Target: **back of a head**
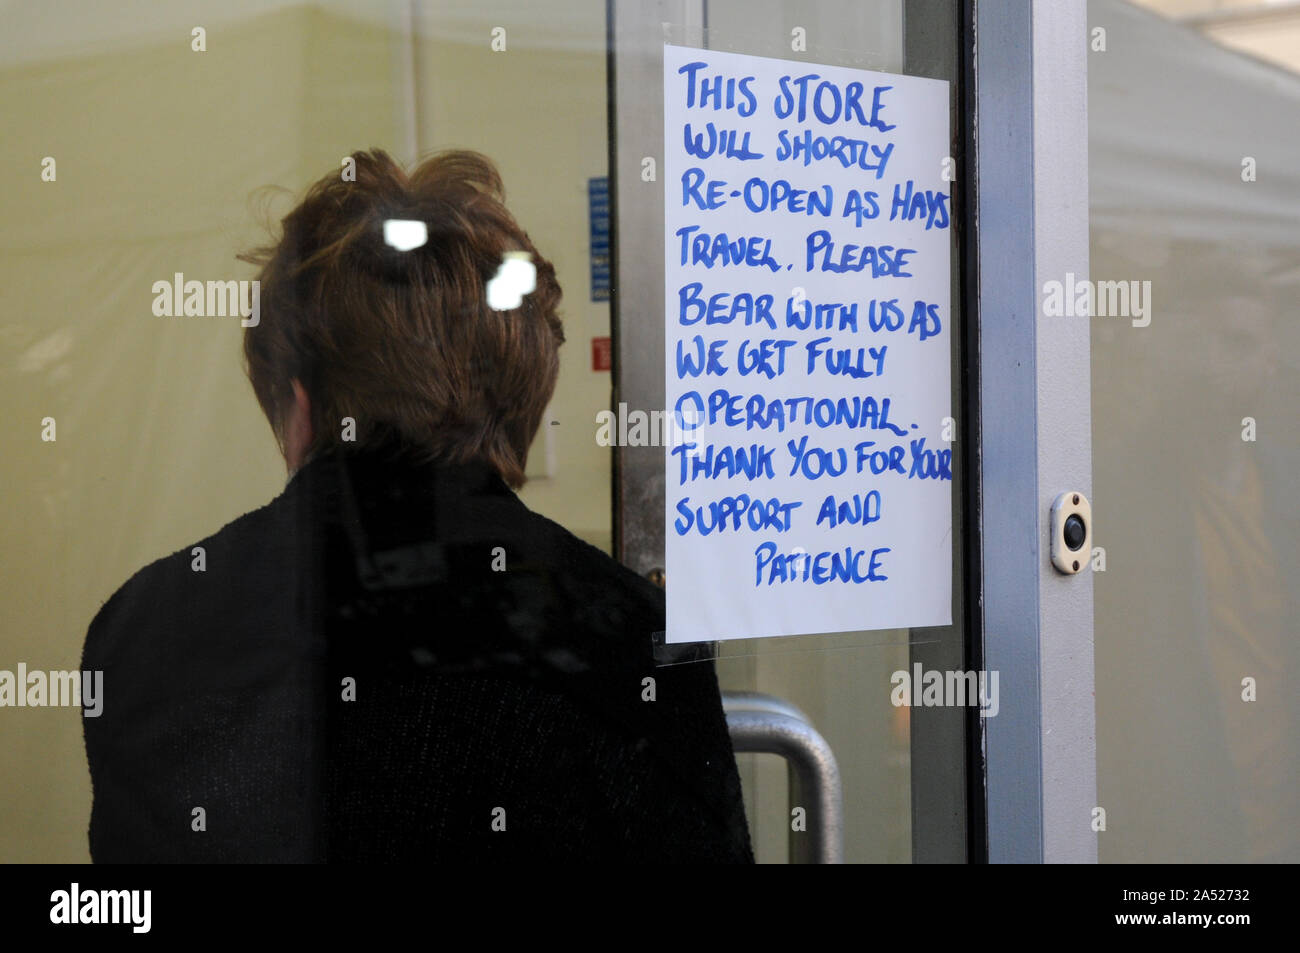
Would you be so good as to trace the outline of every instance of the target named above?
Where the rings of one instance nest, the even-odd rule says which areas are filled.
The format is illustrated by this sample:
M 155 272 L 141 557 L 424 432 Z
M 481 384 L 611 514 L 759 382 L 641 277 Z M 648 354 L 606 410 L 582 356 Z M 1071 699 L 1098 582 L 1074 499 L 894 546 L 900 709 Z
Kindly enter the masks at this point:
M 382 150 L 354 153 L 355 179 L 337 172 L 320 179 L 285 220 L 278 243 L 240 257 L 259 266 L 261 322 L 245 330 L 244 349 L 249 377 L 259 402 L 283 444 L 283 425 L 294 398 L 291 381 L 300 380 L 311 401 L 312 438 L 307 456 L 344 444 L 345 418 L 354 420 L 356 445 L 396 437 L 431 461 L 490 463 L 511 487 L 523 485 L 526 456 L 556 384 L 563 333 L 556 309 L 561 293 L 552 264 L 540 255 L 503 204 L 504 188 L 491 159 L 473 152 L 444 152 L 426 160 L 409 175 Z M 489 287 L 513 253 L 524 253 L 536 275 L 534 289 L 511 301 L 489 300 Z M 384 223 L 417 223 L 414 242 L 391 241 Z

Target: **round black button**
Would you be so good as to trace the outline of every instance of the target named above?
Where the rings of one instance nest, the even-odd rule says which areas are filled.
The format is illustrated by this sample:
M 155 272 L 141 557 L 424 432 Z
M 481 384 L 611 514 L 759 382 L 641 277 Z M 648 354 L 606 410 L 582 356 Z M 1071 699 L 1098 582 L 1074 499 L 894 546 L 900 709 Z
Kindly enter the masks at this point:
M 1082 547 L 1086 534 L 1086 527 L 1081 517 L 1077 515 L 1071 515 L 1066 520 L 1063 529 L 1064 540 L 1071 551 L 1076 551 Z

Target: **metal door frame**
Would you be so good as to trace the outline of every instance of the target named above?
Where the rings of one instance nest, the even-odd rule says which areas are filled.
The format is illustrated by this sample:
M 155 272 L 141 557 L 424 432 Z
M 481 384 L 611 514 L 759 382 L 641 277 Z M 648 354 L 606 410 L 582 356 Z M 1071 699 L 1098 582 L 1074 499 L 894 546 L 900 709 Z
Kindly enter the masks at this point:
M 1096 862 L 1098 845 L 1091 817 L 1097 802 L 1091 571 L 1064 576 L 1052 568 L 1047 534 L 1050 506 L 1058 493 L 1074 489 L 1091 496 L 1091 389 L 1088 318 L 1043 317 L 1040 289 L 1049 280 L 1088 275 L 1087 17 L 1084 1 L 1031 4 L 1030 0 L 971 0 L 975 81 L 969 104 L 974 145 L 978 240 L 975 273 L 978 318 L 981 582 L 984 666 L 1000 673 L 1001 712 L 983 726 L 989 861 L 997 862 Z

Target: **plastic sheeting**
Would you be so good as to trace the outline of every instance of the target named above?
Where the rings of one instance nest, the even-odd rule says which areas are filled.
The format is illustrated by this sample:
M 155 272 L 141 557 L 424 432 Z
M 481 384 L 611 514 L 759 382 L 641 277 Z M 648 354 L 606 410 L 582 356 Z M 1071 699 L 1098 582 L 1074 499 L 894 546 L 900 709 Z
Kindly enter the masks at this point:
M 1128 317 L 1092 317 L 1092 370 L 1095 545 L 1105 549 L 1106 567 L 1094 580 L 1099 800 L 1109 819 L 1100 839 L 1102 861 L 1300 860 L 1300 697 L 1292 681 L 1300 666 L 1296 573 L 1300 566 L 1300 510 L 1294 492 L 1300 449 L 1297 301 L 1300 273 L 1300 78 L 1218 46 L 1197 33 L 1115 0 L 1093 0 L 1088 26 L 1106 28 L 1107 51 L 1089 53 L 1091 278 L 1151 282 L 1151 324 L 1137 328 Z M 1242 181 L 1244 157 L 1254 158 L 1257 180 Z M 1257 701 L 1242 699 L 1252 678 Z

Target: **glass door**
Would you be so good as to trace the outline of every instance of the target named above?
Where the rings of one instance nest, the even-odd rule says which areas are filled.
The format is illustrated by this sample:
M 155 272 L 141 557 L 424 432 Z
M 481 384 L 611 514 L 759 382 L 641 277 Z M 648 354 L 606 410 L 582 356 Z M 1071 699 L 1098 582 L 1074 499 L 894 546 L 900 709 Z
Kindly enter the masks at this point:
M 944 82 L 930 108 L 947 130 L 929 143 L 925 157 L 909 156 L 929 167 L 923 189 L 931 194 L 928 225 L 943 233 L 937 244 L 921 223 L 916 228 L 948 272 L 934 312 L 945 331 L 941 390 L 934 419 L 907 422 L 932 432 L 929 446 L 946 450 L 943 494 L 931 496 L 950 509 L 950 531 L 930 552 L 930 563 L 952 578 L 938 615 L 951 624 L 906 626 L 898 623 L 936 613 L 932 598 L 898 606 L 891 625 L 873 623 L 885 614 L 866 610 L 852 621 L 824 610 L 825 587 L 795 584 L 785 595 L 795 613 L 794 634 L 744 638 L 755 619 L 709 630 L 717 637 L 694 645 L 695 657 L 715 658 L 719 679 L 732 710 L 765 709 L 810 725 L 822 753 L 805 757 L 818 764 L 833 761 L 841 792 L 841 816 L 831 826 L 842 841 L 842 858 L 849 862 L 962 861 L 983 857 L 980 774 L 969 769 L 968 756 L 979 746 L 981 711 L 995 714 L 997 682 L 982 681 L 966 586 L 972 570 L 966 496 L 971 480 L 965 392 L 967 319 L 961 265 L 966 237 L 962 183 L 967 122 L 962 106 L 962 26 L 958 4 L 885 1 L 861 3 L 848 0 L 815 4 L 711 0 L 707 2 L 611 3 L 611 178 L 615 219 L 612 330 L 616 365 L 612 409 L 625 416 L 660 412 L 689 428 L 674 378 L 684 374 L 667 334 L 722 356 L 739 340 L 763 335 L 706 327 L 720 312 L 692 311 L 692 298 L 730 286 L 712 278 L 726 266 L 712 244 L 696 256 L 698 233 L 675 234 L 683 219 L 672 216 L 683 203 L 700 211 L 709 197 L 693 188 L 699 174 L 675 160 L 683 134 L 688 159 L 707 155 L 714 131 L 733 157 L 773 147 L 789 189 L 824 195 L 830 210 L 797 208 L 809 217 L 784 216 L 765 233 L 778 257 L 785 251 L 811 249 L 812 218 L 827 220 L 824 231 L 837 237 L 909 234 L 896 224 L 907 213 L 907 192 L 898 192 L 879 155 L 889 149 L 886 136 L 857 135 L 864 156 L 851 155 L 853 136 L 842 130 L 820 134 L 837 103 L 847 115 L 852 77 L 864 77 L 863 89 L 907 85 L 890 77 L 923 77 Z M 627 565 L 664 583 L 669 595 L 669 634 L 683 614 L 716 618 L 727 596 L 674 603 L 673 590 L 695 581 L 665 560 L 666 538 L 685 524 L 717 517 L 719 511 L 691 505 L 690 496 L 713 503 L 735 489 L 695 488 L 691 474 L 717 475 L 725 436 L 705 430 L 691 448 L 675 453 L 655 442 L 632 439 L 615 448 L 614 551 Z M 819 859 L 808 826 L 817 827 L 822 802 L 791 767 L 789 739 L 741 743 L 738 758 L 756 856 L 761 863 Z M 668 102 L 665 76 L 674 59 L 706 64 L 694 75 L 708 84 L 710 71 L 735 67 L 737 86 L 717 85 L 720 113 L 734 121 L 730 141 L 727 121 L 679 123 L 681 101 Z M 763 327 L 771 337 L 787 339 L 802 361 L 819 334 L 790 316 L 817 276 L 790 279 L 790 295 L 775 294 L 777 316 Z M 900 498 L 883 455 L 881 470 L 839 482 L 818 499 L 852 486 L 868 501 L 858 539 L 871 539 L 871 500 Z M 888 286 L 858 272 L 835 285 L 863 309 L 861 342 L 878 347 L 889 341 L 887 330 L 868 331 L 868 310 L 888 298 L 874 289 Z M 845 227 L 845 184 L 873 194 L 885 208 L 878 227 Z M 751 427 L 745 440 L 770 442 L 774 470 L 751 472 L 727 483 L 757 497 L 763 494 L 764 478 L 793 459 L 784 439 L 756 435 Z M 907 386 L 902 362 L 895 378 L 882 373 L 878 387 L 864 374 L 842 393 L 892 398 L 903 407 Z M 777 82 L 773 114 L 790 122 L 762 127 L 746 121 L 746 93 L 754 89 L 751 114 L 761 117 L 765 75 L 789 77 L 789 87 Z M 721 373 L 712 384 L 690 382 L 696 394 L 744 384 L 745 378 Z M 680 566 L 696 565 L 683 546 L 710 544 L 704 537 L 693 535 L 671 547 Z M 699 318 L 705 333 L 682 333 L 680 326 Z M 852 176 L 837 175 L 822 162 L 854 167 Z M 799 114 L 799 77 L 817 77 L 803 81 L 806 114 Z M 762 517 L 732 526 L 773 528 Z M 843 78 L 844 95 L 820 83 Z M 742 196 L 750 210 L 763 206 L 762 197 Z M 685 497 L 684 516 L 665 518 Z M 859 126 L 872 126 L 868 109 L 861 109 Z M 863 442 L 860 435 L 842 438 L 850 448 Z M 832 617 L 839 620 L 832 630 L 815 620 Z M 854 518 L 853 505 L 837 510 L 842 518 Z M 818 270 L 800 260 L 798 276 Z M 804 383 L 817 381 L 810 360 Z M 663 657 L 681 665 L 680 654 L 666 651 Z M 685 92 L 709 95 L 707 84 Z M 978 795 L 967 797 L 972 780 Z M 791 94 L 782 107 L 781 90 Z M 803 730 L 781 722 L 792 733 Z

